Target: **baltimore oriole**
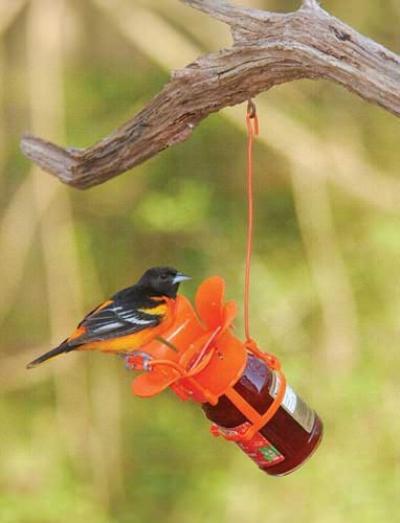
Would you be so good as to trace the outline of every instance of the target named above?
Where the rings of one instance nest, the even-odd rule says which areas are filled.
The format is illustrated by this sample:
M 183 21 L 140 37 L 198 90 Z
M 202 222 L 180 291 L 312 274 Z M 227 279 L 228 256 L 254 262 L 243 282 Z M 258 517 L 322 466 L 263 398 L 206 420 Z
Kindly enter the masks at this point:
M 164 332 L 173 321 L 175 300 L 180 282 L 191 278 L 171 267 L 155 267 L 146 271 L 136 284 L 118 292 L 93 310 L 81 321 L 75 331 L 57 347 L 49 351 L 28 364 L 26 368 L 32 368 L 57 355 L 75 350 L 99 350 L 104 352 L 123 353 L 128 353 L 144 345 Z

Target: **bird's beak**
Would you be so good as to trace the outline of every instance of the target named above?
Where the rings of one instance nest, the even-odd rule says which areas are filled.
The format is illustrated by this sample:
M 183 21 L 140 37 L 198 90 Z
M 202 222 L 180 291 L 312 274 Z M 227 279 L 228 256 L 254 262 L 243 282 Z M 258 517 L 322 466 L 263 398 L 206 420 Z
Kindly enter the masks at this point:
M 173 280 L 173 284 L 175 284 L 179 283 L 183 281 L 189 280 L 192 278 L 184 273 L 178 272 L 174 278 Z

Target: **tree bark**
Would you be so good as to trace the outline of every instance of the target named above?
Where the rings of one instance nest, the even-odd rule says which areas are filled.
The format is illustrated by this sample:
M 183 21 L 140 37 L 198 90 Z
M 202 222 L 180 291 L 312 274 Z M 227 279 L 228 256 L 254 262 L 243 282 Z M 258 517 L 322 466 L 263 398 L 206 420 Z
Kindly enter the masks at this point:
M 201 57 L 181 70 L 174 71 L 171 79 L 159 94 L 150 101 L 148 105 L 122 127 L 87 149 L 63 148 L 33 136 L 24 136 L 20 145 L 25 155 L 66 184 L 82 189 L 100 184 L 143 162 L 171 145 L 186 140 L 202 119 L 224 107 L 240 103 L 276 85 L 302 78 L 317 79 L 324 78 L 342 85 L 366 100 L 374 103 L 396 115 L 400 115 L 400 57 L 368 38 L 363 36 L 322 9 L 315 0 L 305 0 L 297 12 L 281 14 L 240 7 L 216 0 L 180 0 L 231 26 L 233 46 Z

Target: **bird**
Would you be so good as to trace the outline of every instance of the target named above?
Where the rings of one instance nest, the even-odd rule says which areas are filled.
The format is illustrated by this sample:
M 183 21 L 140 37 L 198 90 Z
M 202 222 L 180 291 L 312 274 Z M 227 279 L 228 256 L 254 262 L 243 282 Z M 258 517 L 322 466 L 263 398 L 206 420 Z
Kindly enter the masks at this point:
M 27 365 L 28 370 L 61 354 L 77 350 L 98 350 L 104 352 L 120 354 L 128 354 L 160 336 L 172 324 L 174 317 L 174 307 L 180 282 L 191 279 L 191 277 L 170 267 L 152 267 L 143 274 L 136 284 L 119 291 L 88 313 L 69 337 L 56 347 L 35 359 Z

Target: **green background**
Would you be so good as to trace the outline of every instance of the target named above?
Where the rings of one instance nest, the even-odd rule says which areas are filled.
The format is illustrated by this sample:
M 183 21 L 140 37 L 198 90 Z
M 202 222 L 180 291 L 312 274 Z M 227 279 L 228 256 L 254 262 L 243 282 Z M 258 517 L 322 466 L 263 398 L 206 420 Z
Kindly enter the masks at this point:
M 0 523 L 152 523 L 255 522 L 286 523 L 399 522 L 398 494 L 400 489 L 399 344 L 400 185 L 398 180 L 399 124 L 395 117 L 328 82 L 301 81 L 282 86 L 257 97 L 262 134 L 255 148 L 256 227 L 251 300 L 252 331 L 259 344 L 281 357 L 290 384 L 324 419 L 324 442 L 309 464 L 288 477 L 276 479 L 263 474 L 237 447 L 208 435 L 208 423 L 196 405 L 182 402 L 168 392 L 147 401 L 130 396 L 131 376 L 118 358 L 100 354 L 71 354 L 28 373 L 24 364 L 66 337 L 85 312 L 118 289 L 133 283 L 148 266 L 168 263 L 194 276 L 181 290 L 190 298 L 203 277 L 218 273 L 226 279 L 228 297 L 242 302 L 245 237 L 245 105 L 208 117 L 185 143 L 172 147 L 129 173 L 82 193 L 32 168 L 19 151 L 20 134 L 28 130 L 57 142 L 82 147 L 99 140 L 145 105 L 165 85 L 171 69 L 181 67 L 201 54 L 230 44 L 228 28 L 173 0 L 29 0 L 3 0 L 0 9 L 0 261 L 1 286 L 0 441 Z M 400 49 L 400 6 L 398 0 L 325 0 L 324 8 L 393 51 Z M 244 5 L 279 11 L 295 10 L 300 2 L 248 0 Z M 241 317 L 236 328 L 242 333 Z

